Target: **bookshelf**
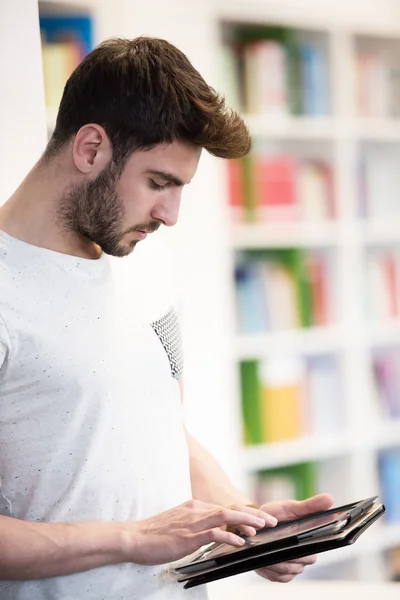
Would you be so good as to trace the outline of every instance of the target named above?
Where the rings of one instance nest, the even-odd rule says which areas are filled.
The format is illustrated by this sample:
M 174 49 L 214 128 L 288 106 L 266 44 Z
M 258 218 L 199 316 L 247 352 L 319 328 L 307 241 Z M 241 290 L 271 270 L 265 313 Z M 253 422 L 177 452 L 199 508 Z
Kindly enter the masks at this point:
M 92 48 L 94 44 L 93 39 L 94 33 L 93 16 L 90 10 L 82 5 L 77 6 L 66 3 L 42 1 L 38 3 L 39 11 L 39 21 L 41 40 L 42 58 L 48 137 L 50 137 L 55 125 L 59 105 L 65 84 L 70 74 Z
M 330 222 L 270 224 L 229 223 L 227 212 L 220 210 L 218 192 L 220 167 L 222 178 L 227 179 L 224 167 L 205 157 L 188 200 L 182 208 L 181 223 L 172 233 L 184 276 L 184 299 L 183 326 L 186 337 L 186 401 L 191 429 L 234 474 L 252 475 L 257 471 L 293 464 L 315 462 L 322 463 L 328 473 L 324 489 L 333 491 L 338 502 L 373 493 L 379 488 L 376 460 L 381 449 L 395 447 L 400 433 L 398 423 L 378 420 L 371 380 L 371 359 L 373 351 L 382 347 L 397 348 L 400 326 L 399 320 L 366 323 L 362 299 L 365 254 L 368 248 L 397 244 L 399 236 L 395 221 L 389 217 L 381 220 L 360 218 L 356 173 L 359 168 L 359 151 L 389 144 L 396 145 L 400 139 L 400 121 L 387 115 L 367 116 L 356 110 L 352 56 L 368 46 L 396 45 L 400 33 L 390 25 L 395 22 L 390 1 L 381 0 L 364 9 L 360 1 L 344 8 L 334 1 L 321 4 L 309 1 L 259 3 L 216 0 L 211 3 L 193 3 L 186 15 L 179 0 L 167 4 L 152 2 L 139 12 L 127 2 L 97 3 L 92 0 L 75 0 L 85 13 L 89 5 L 101 40 L 112 35 L 134 36 L 144 34 L 164 36 L 186 51 L 209 81 L 216 77 L 216 54 L 218 49 L 233 39 L 234 29 L 243 23 L 284 26 L 300 31 L 302 38 L 321 41 L 329 64 L 329 112 L 316 116 L 287 114 L 278 116 L 244 114 L 254 136 L 273 141 L 283 152 L 293 149 L 298 159 L 303 147 L 320 149 L 329 160 L 334 178 L 337 218 Z M 345 399 L 345 429 L 321 437 L 313 435 L 272 444 L 243 447 L 240 431 L 241 402 L 237 367 L 239 362 L 277 354 L 308 358 L 328 355 L 339 360 Z M 240 251 L 268 248 L 283 249 L 289 246 L 304 249 L 327 249 L 335 259 L 337 267 L 337 318 L 331 326 L 250 335 L 237 334 L 235 326 L 233 272 L 235 254 Z M 331 577 L 335 567 L 339 576 L 364 579 L 389 577 L 388 566 L 399 539 L 398 529 L 392 524 L 387 527 L 381 527 L 351 549 L 349 566 L 341 553 L 320 557 L 318 562 L 327 561 L 326 577 Z M 62 0 L 50 4 L 50 9 L 71 12 Z M 208 244 L 204 244 L 203 219 L 208 214 Z M 217 80 L 222 92 L 230 92 L 224 75 Z M 208 359 L 210 343 L 213 349 L 212 358 Z M 321 568 L 309 570 L 319 576 Z M 49 130 L 54 120 L 49 113 Z M 231 337 L 225 339 L 226 329 Z
M 225 169 L 230 258 L 228 269 L 231 297 L 231 362 L 236 384 L 235 409 L 242 428 L 240 466 L 247 479 L 248 489 L 259 501 L 326 491 L 333 493 L 337 504 L 377 493 L 389 508 L 385 519 L 349 550 L 322 556 L 310 576 L 364 579 L 389 579 L 397 576 L 388 566 L 396 560 L 400 536 L 400 483 L 400 392 L 396 386 L 399 361 L 400 233 L 396 226 L 400 129 L 399 58 L 400 31 L 373 32 L 307 22 L 305 17 L 286 19 L 256 8 L 219 15 L 221 67 L 220 89 L 245 118 L 254 139 L 252 157 Z M 295 324 L 288 310 L 288 298 L 295 296 L 300 314 L 302 275 L 289 267 L 284 284 L 268 263 L 281 252 L 297 252 L 303 261 L 316 252 L 328 258 L 329 267 L 323 267 L 331 317 L 316 326 L 312 306 L 308 321 Z M 275 306 L 286 315 L 286 323 L 274 321 Z M 323 164 L 322 179 L 306 165 Z M 309 485 L 299 490 L 296 478 L 303 476 Z M 304 200 L 313 195 L 311 205 L 304 211 Z M 264 421 L 275 422 L 272 434 Z M 242 257 L 249 259 L 246 273 Z M 277 299 L 268 298 L 272 288 Z

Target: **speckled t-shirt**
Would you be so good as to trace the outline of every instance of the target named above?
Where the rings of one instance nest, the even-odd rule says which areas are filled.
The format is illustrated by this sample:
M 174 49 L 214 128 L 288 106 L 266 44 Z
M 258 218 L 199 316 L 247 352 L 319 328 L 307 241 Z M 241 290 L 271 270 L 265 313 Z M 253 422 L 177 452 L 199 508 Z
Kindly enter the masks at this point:
M 27 520 L 53 522 L 92 520 L 118 521 L 143 519 L 182 503 L 191 497 L 187 446 L 183 426 L 178 380 L 182 368 L 178 328 L 167 265 L 154 237 L 140 242 L 130 257 L 114 258 L 103 254 L 99 260 L 90 260 L 66 255 L 27 244 L 0 231 L 0 514 Z M 61 577 L 26 582 L 0 581 L 0 600 L 7 600 L 191 600 L 206 597 L 205 588 L 183 589 L 181 584 L 165 581 L 161 575 L 162 567 L 148 567 L 126 563 Z

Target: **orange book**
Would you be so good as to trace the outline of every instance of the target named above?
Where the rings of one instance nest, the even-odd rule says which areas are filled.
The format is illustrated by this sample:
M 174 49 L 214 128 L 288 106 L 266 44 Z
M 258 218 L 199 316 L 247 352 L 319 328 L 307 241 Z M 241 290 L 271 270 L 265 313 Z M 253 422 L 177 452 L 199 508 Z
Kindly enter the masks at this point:
M 329 313 L 329 297 L 327 267 L 325 260 L 320 256 L 311 255 L 308 259 L 308 268 L 310 275 L 310 280 L 311 284 L 310 288 L 311 292 L 312 316 L 313 325 L 320 326 L 327 325 L 331 320 L 331 316 Z

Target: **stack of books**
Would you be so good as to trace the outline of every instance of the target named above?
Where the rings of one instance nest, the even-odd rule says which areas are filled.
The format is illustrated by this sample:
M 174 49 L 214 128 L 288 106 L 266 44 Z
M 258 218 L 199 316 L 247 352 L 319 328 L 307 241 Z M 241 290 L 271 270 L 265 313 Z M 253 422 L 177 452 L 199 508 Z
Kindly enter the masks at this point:
M 235 271 L 237 328 L 239 333 L 250 334 L 264 332 L 273 332 L 315 326 L 322 326 L 332 323 L 334 319 L 331 302 L 332 296 L 330 289 L 332 280 L 331 267 L 331 256 L 321 251 L 305 251 L 295 248 L 291 249 L 267 250 L 254 252 L 250 251 L 238 254 Z
M 337 431 L 341 425 L 341 405 L 343 398 L 340 374 L 336 357 L 322 355 L 317 357 L 307 358 L 288 356 L 241 362 L 240 371 L 244 443 L 248 445 L 272 443 L 313 435 L 321 435 Z
M 276 116 L 290 114 L 316 116 L 326 115 L 330 112 L 329 99 L 329 73 L 326 47 L 314 39 L 301 39 L 294 30 L 278 27 L 243 27 L 238 28 L 235 43 L 223 46 L 221 60 L 226 86 L 225 92 L 230 104 L 240 111 L 246 113 Z
M 227 160 L 228 178 L 228 194 L 230 211 L 233 222 L 264 222 L 290 221 L 319 222 L 335 219 L 335 209 L 332 168 L 328 164 L 320 160 L 310 159 L 299 159 L 289 154 L 270 155 L 256 154 L 241 160 Z

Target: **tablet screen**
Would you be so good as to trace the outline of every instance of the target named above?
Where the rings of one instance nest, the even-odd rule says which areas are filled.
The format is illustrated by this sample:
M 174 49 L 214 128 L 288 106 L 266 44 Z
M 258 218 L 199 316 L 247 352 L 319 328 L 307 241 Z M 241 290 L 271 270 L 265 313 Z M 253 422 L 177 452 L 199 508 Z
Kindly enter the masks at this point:
M 284 522 L 274 527 L 265 528 L 258 531 L 255 536 L 246 538 L 246 545 L 239 547 L 235 547 L 225 544 L 215 544 L 213 548 L 206 550 L 203 555 L 197 558 L 196 562 L 203 560 L 208 560 L 242 551 L 249 547 L 254 547 L 273 542 L 277 542 L 286 538 L 299 535 L 311 529 L 317 528 L 331 524 L 341 519 L 347 513 L 341 507 L 337 510 L 329 511 L 297 520 Z

